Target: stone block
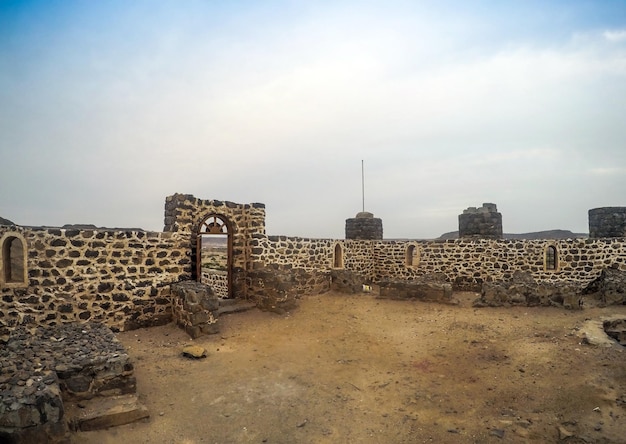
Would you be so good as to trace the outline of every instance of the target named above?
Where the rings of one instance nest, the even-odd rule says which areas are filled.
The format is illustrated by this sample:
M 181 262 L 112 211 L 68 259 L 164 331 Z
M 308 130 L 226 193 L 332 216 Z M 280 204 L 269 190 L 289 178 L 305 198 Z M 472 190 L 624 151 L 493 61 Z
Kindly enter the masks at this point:
M 452 297 L 452 287 L 449 283 L 422 281 L 407 281 L 389 280 L 380 282 L 380 298 L 389 299 L 404 299 L 426 301 L 430 302 L 451 303 L 455 303 Z
M 101 398 L 96 398 L 82 403 L 83 408 L 73 408 L 68 413 L 70 427 L 74 430 L 87 431 L 98 430 L 131 423 L 140 420 L 149 418 L 149 412 L 147 408 L 140 403 L 136 395 L 124 395 Z

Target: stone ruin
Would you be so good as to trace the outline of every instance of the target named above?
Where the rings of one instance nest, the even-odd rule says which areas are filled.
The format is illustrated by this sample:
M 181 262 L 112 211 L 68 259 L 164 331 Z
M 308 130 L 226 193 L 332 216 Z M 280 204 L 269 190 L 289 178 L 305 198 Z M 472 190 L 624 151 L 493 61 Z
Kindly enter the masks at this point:
M 464 210 L 462 214 L 458 216 L 459 222 L 459 238 L 471 238 L 502 239 L 503 235 L 502 218 L 502 214 L 497 211 L 496 204 L 490 203 L 483 203 L 482 207 L 478 208 L 474 207 L 470 207 Z
M 201 199 L 179 193 L 166 198 L 164 232 L 72 226 L 63 228 L 0 225 L 0 442 L 63 442 L 70 428 L 84 430 L 114 422 L 85 416 L 88 408 L 73 410 L 74 402 L 121 398 L 123 404 L 135 407 L 125 418 L 144 418 L 148 413 L 133 401 L 135 386 L 132 365 L 112 332 L 152 326 L 174 321 L 193 338 L 219 331 L 218 315 L 251 307 L 278 312 L 293 308 L 302 295 L 323 293 L 332 289 L 346 293 L 360 293 L 366 284 L 380 287 L 380 297 L 453 303 L 452 289 L 482 291 L 475 306 L 540 305 L 575 309 L 590 299 L 602 304 L 626 304 L 626 239 L 624 235 L 626 210 L 620 206 L 589 211 L 590 239 L 502 240 L 502 217 L 494 203 L 467 209 L 459 217 L 460 240 L 383 240 L 382 221 L 369 213 L 361 213 L 346 222 L 346 239 L 318 239 L 265 235 L 265 205 Z M 229 287 L 217 293 L 201 282 L 199 239 L 204 235 L 201 228 L 210 217 L 222 219 L 227 226 L 230 261 L 223 281 Z M 608 329 L 623 331 L 621 324 Z
M 118 425 L 149 417 L 148 410 L 137 401 L 134 368 L 126 351 L 110 329 L 103 324 L 93 323 L 78 324 L 74 323 L 50 327 L 38 327 L 30 331 L 22 327 L 13 331 L 7 344 L 0 349 L 0 442 L 19 444 L 38 443 L 68 443 L 69 430 L 90 430 Z M 102 409 L 102 402 L 106 402 L 109 407 Z

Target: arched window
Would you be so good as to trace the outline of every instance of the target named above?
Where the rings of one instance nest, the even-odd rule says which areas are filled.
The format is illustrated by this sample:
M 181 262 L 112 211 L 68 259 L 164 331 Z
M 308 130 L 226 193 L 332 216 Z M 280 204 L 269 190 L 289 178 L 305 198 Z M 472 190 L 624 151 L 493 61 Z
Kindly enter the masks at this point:
M 342 268 L 344 267 L 343 258 L 343 249 L 341 244 L 337 243 L 334 248 L 334 252 L 333 265 L 334 268 Z
M 407 246 L 406 253 L 406 258 L 405 263 L 407 267 L 416 267 L 419 263 L 420 255 L 419 248 L 415 245 L 411 244 Z
M 26 273 L 26 250 L 24 240 L 16 233 L 11 233 L 2 240 L 2 280 L 4 284 L 21 286 L 27 284 Z
M 548 245 L 545 250 L 544 261 L 544 267 L 545 271 L 558 271 L 558 251 L 556 245 Z

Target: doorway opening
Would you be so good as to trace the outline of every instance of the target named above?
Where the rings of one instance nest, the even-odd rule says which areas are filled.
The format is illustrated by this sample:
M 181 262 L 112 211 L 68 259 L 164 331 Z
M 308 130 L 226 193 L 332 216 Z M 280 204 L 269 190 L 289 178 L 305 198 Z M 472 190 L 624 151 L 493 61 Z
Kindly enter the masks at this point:
M 232 278 L 231 274 L 232 270 L 232 232 L 228 220 L 221 216 L 217 215 L 210 215 L 201 223 L 197 239 L 197 277 L 198 281 L 211 287 L 215 295 L 223 299 L 230 298 L 232 294 Z

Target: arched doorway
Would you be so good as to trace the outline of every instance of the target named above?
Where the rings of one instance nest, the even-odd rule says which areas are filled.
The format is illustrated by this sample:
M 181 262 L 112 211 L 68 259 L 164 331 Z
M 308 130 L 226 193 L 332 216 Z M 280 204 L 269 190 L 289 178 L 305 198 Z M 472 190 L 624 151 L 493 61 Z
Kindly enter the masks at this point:
M 232 275 L 232 232 L 229 221 L 221 215 L 209 215 L 200 225 L 197 240 L 196 252 L 197 256 L 196 267 L 198 281 L 210 286 L 215 294 L 221 298 L 230 298 L 232 294 Z

